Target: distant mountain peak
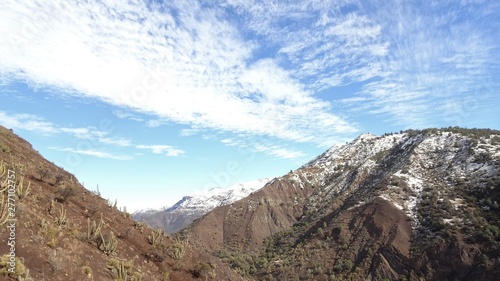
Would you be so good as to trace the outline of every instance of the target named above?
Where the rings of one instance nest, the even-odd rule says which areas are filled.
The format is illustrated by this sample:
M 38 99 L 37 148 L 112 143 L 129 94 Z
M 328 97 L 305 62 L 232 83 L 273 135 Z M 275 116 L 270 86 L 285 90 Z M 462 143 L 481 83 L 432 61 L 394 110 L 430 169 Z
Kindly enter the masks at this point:
M 191 223 L 195 219 L 203 215 L 217 207 L 230 204 L 245 197 L 261 188 L 272 179 L 269 178 L 263 178 L 244 182 L 240 182 L 226 188 L 214 187 L 207 190 L 199 191 L 184 197 L 172 206 L 156 210 L 138 211 L 133 214 L 134 219 L 145 221 L 155 227 L 160 227 L 171 233 L 179 230 Z

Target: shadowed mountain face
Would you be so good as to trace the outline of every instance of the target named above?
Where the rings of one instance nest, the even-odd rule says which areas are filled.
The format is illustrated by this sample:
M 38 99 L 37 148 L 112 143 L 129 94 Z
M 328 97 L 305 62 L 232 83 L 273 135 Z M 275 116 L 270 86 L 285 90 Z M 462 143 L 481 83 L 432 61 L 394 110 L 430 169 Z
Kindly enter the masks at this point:
M 197 245 L 216 254 L 242 274 L 261 280 L 360 280 L 475 280 L 494 280 L 500 272 L 500 193 L 500 131 L 450 128 L 439 130 L 409 131 L 381 136 L 363 134 L 349 144 L 334 147 L 302 167 L 267 184 L 264 188 L 235 203 L 214 209 L 181 232 Z
M 35 280 L 39 281 L 78 280 L 180 280 L 207 280 L 207 278 L 221 280 L 244 280 L 238 274 L 212 255 L 188 245 L 188 242 L 163 235 L 162 231 L 152 229 L 131 219 L 129 214 L 120 211 L 97 194 L 85 189 L 74 176 L 45 159 L 27 142 L 0 125 L 0 242 L 0 280 Z

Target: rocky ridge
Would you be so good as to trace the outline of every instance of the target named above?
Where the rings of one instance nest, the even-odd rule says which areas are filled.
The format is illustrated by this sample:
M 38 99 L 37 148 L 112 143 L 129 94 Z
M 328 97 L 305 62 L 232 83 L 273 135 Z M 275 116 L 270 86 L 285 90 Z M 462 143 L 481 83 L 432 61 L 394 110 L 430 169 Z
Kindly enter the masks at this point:
M 380 136 L 364 134 L 347 144 L 333 147 L 300 168 L 272 181 L 259 191 L 233 204 L 217 208 L 192 224 L 182 234 L 192 236 L 199 246 L 214 252 L 244 275 L 261 280 L 342 280 L 383 280 L 493 280 L 500 268 L 500 211 L 500 131 L 486 130 L 454 128 L 414 130 Z

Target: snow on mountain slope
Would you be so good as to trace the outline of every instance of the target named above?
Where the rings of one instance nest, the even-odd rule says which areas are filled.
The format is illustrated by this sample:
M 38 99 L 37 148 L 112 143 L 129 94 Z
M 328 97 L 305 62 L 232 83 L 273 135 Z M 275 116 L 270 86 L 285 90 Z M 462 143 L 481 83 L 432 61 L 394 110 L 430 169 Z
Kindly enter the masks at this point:
M 175 204 L 164 211 L 168 212 L 179 211 L 187 212 L 192 211 L 200 211 L 207 212 L 219 206 L 227 205 L 247 196 L 251 193 L 263 187 L 270 179 L 268 178 L 264 178 L 246 182 L 238 183 L 225 189 L 217 187 L 211 189 L 207 191 L 198 192 L 190 196 L 186 196 Z
M 251 253 L 257 249 L 262 254 L 254 260 L 267 259 L 265 272 L 272 280 L 291 280 L 293 276 L 301 280 L 327 280 L 330 275 L 343 280 L 494 280 L 498 276 L 500 244 L 500 219 L 499 215 L 500 189 L 500 132 L 495 130 L 451 127 L 440 129 L 410 130 L 378 136 L 363 134 L 351 142 L 333 147 L 300 168 L 270 182 L 262 189 L 244 199 L 211 211 L 181 232 L 201 247 L 223 254 L 223 258 L 240 258 L 242 253 Z M 323 279 L 321 272 L 331 269 Z M 318 269 L 316 277 L 311 269 Z
M 157 210 L 143 210 L 135 212 L 133 216 L 136 220 L 140 220 L 144 221 L 153 227 L 160 227 L 171 233 L 180 230 L 197 218 L 202 216 L 213 209 L 217 207 L 230 204 L 245 197 L 261 188 L 272 179 L 268 178 L 263 178 L 245 182 L 237 183 L 227 188 L 222 188 L 216 187 L 209 190 L 198 192 L 188 196 L 184 196 L 182 199 L 172 206 Z

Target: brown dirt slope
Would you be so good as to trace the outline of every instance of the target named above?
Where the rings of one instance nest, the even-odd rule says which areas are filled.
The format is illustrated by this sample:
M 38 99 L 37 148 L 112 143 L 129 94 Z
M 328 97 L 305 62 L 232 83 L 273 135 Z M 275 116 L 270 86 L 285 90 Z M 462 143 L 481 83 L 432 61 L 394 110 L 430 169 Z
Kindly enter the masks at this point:
M 120 211 L 98 195 L 85 189 L 74 176 L 43 158 L 30 144 L 7 129 L 0 125 L 0 198 L 0 243 L 0 280 L 7 280 L 83 280 L 244 280 L 240 276 L 216 258 L 191 246 L 185 241 L 162 235 L 156 236 L 158 232 L 132 220 L 129 214 Z M 10 261 L 11 248 L 8 241 L 15 241 L 15 273 L 8 270 L 12 268 Z M 95 231 L 96 235 L 88 234 L 94 222 L 100 226 L 100 230 Z M 15 173 L 15 185 L 8 182 L 8 176 Z M 15 229 L 6 227 L 15 223 Z M 9 220 L 11 214 L 17 221 Z M 9 192 L 14 195 L 9 198 Z M 158 238 L 153 242 L 152 237 Z
M 212 252 L 219 250 L 225 246 L 250 249 L 262 249 L 264 238 L 289 228 L 302 216 L 305 199 L 311 195 L 314 190 L 314 186 L 300 184 L 291 180 L 286 180 L 286 176 L 268 183 L 265 187 L 243 199 L 229 205 L 219 207 L 194 222 L 179 234 L 187 236 L 198 246 Z

